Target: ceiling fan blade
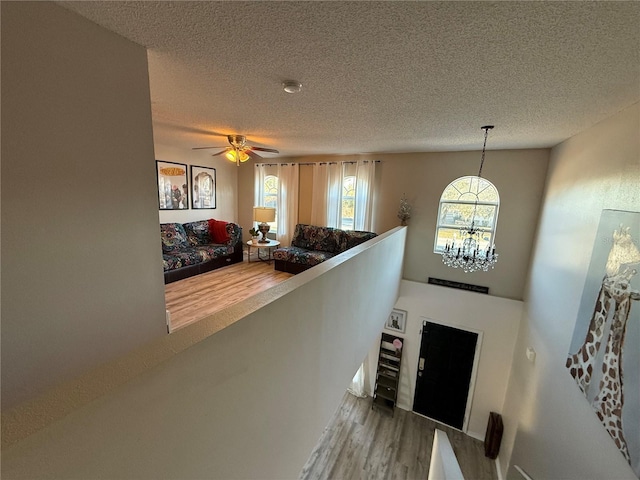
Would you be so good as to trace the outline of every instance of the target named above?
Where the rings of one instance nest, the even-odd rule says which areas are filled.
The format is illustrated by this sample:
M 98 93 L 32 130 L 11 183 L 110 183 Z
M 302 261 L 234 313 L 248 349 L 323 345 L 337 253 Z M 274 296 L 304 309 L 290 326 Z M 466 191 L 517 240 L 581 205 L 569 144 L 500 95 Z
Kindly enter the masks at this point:
M 209 146 L 205 147 L 192 147 L 193 150 L 205 149 L 218 148 L 226 148 L 228 147 L 220 146 Z
M 279 151 L 274 149 L 252 146 L 248 148 L 252 149 L 250 150 L 254 150 L 272 153 L 279 153 Z
M 226 148 L 225 149 L 218 152 L 212 154 L 212 156 L 217 156 L 227 152 L 230 149 Z
M 249 148 L 248 148 L 244 151 L 254 160 L 260 160 L 264 158 L 253 151 Z

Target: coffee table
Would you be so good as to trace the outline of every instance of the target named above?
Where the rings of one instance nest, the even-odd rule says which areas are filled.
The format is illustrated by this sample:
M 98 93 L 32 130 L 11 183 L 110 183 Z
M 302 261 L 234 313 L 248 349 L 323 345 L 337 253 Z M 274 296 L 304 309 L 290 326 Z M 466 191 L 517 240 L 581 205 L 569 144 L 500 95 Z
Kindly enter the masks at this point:
M 272 259 L 271 252 L 272 254 L 272 249 L 280 245 L 280 242 L 276 240 L 269 240 L 266 242 L 262 242 L 251 240 L 246 242 L 248 249 L 248 262 L 251 263 L 251 249 L 254 248 L 258 249 L 258 260 L 266 262 L 270 262 Z M 260 249 L 268 249 L 268 254 L 266 258 L 260 257 Z

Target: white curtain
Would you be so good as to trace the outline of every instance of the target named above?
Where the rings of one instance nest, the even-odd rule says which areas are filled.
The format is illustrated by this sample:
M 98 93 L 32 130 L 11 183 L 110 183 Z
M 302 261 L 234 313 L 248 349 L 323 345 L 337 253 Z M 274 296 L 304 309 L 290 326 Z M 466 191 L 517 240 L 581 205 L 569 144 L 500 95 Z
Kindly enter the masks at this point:
M 358 397 L 366 397 L 365 386 L 365 375 L 364 371 L 366 362 L 361 365 L 353 378 L 351 383 L 348 388 L 348 392 Z
M 372 231 L 372 218 L 373 196 L 375 177 L 375 161 L 360 161 L 314 165 L 312 220 L 313 225 L 324 225 L 336 228 L 341 228 L 343 185 L 343 179 L 348 176 L 355 176 L 354 221 L 354 230 Z M 322 205 L 326 205 L 326 217 L 323 218 L 320 212 Z
M 311 224 L 341 228 L 343 191 L 343 179 L 348 176 L 355 176 L 354 211 L 354 229 L 371 231 L 373 227 L 372 222 L 372 211 L 375 176 L 375 161 L 363 160 L 355 162 L 333 162 L 313 164 L 313 185 L 311 215 Z M 264 196 L 264 178 L 269 175 L 276 175 L 278 179 L 277 220 L 278 226 L 277 239 L 285 246 L 290 244 L 298 219 L 299 185 L 299 165 L 295 163 L 275 165 L 256 164 L 255 185 L 255 206 L 263 206 Z
M 327 204 L 326 202 L 327 214 L 327 221 L 326 226 L 336 228 L 341 228 L 342 204 L 343 180 L 345 172 L 346 163 L 330 163 L 328 166 Z
M 356 180 L 355 201 L 354 224 L 354 230 L 358 230 L 371 231 L 372 225 L 372 217 L 373 195 L 375 176 L 375 161 L 358 161 L 356 165 Z
M 298 218 L 299 184 L 299 165 L 296 163 L 278 165 L 278 195 L 277 204 L 278 226 L 277 239 L 285 246 L 290 245 Z
M 254 185 L 254 206 L 263 206 L 264 192 L 264 182 L 266 174 L 265 173 L 266 167 L 262 164 L 255 164 Z M 252 213 L 252 221 L 253 219 L 253 211 Z

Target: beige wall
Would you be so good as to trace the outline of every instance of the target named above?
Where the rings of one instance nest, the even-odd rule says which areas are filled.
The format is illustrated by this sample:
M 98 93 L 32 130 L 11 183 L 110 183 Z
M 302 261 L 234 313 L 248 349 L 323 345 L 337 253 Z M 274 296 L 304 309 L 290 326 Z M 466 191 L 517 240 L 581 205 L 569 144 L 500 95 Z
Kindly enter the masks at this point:
M 194 165 L 216 169 L 216 209 L 163 210 L 159 211 L 159 223 L 176 222 L 182 223 L 213 218 L 230 222 L 237 222 L 237 184 L 238 166 L 220 156 L 213 157 L 208 150 L 196 150 L 178 148 L 166 145 L 156 144 L 155 149 L 156 160 L 187 164 L 189 186 L 190 192 L 192 187 L 190 166 Z
M 146 50 L 50 2 L 2 2 L 2 328 L 2 410 L 36 395 L 48 387 L 72 377 L 166 333 L 161 255 L 159 250 L 156 184 Z
M 595 478 L 633 479 L 637 478 L 612 441 L 566 369 L 565 364 L 592 253 L 595 236 L 603 209 L 640 211 L 640 105 L 637 104 L 564 142 L 553 149 L 540 224 L 525 301 L 525 312 L 517 343 L 505 406 L 505 435 L 500 457 L 503 471 L 510 458 L 510 465 L 519 465 L 534 478 L 561 478 L 572 479 Z M 533 346 L 537 353 L 535 364 L 527 361 L 524 353 L 527 346 Z
M 299 223 L 311 224 L 311 218 L 312 202 L 311 197 L 313 190 L 313 166 L 300 166 L 300 172 L 299 195 L 300 197 L 298 218 Z
M 253 220 L 254 192 L 254 176 L 255 164 L 251 162 L 236 166 L 237 172 L 238 219 L 243 229 L 243 236 L 245 241 L 250 240 L 249 229 L 256 224 Z
M 445 266 L 441 260 L 441 256 L 433 253 L 433 246 L 439 201 L 444 188 L 452 181 L 462 176 L 478 174 L 481 152 L 414 153 L 352 156 L 319 156 L 282 159 L 277 161 L 316 162 L 330 161 L 381 160 L 376 165 L 376 190 L 374 204 L 373 230 L 380 233 L 400 224 L 397 215 L 401 196 L 406 195 L 412 207 L 412 217 L 409 224 L 403 277 L 408 280 L 424 282 L 433 277 L 490 287 L 490 295 L 521 300 L 527 275 L 547 170 L 549 149 L 488 151 L 482 174 L 498 188 L 501 202 L 496 237 L 497 252 L 500 256 L 495 270 L 468 274 Z M 301 166 L 301 180 L 307 188 L 300 188 L 300 222 L 309 221 L 312 190 L 310 186 L 310 166 Z M 253 198 L 253 170 L 241 167 L 243 171 L 238 183 L 239 196 Z M 239 213 L 241 219 L 250 223 L 250 218 L 241 205 Z

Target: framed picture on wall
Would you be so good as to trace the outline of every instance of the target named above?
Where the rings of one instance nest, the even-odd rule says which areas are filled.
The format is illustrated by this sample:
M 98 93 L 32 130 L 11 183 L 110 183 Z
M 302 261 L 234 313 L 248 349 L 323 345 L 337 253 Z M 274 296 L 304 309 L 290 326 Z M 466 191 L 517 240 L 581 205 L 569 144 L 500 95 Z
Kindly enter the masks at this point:
M 193 209 L 216 209 L 216 169 L 213 168 L 191 165 L 191 183 L 192 187 L 191 196 Z
M 158 183 L 159 205 L 159 210 L 166 210 L 189 209 L 189 195 L 187 175 L 187 165 L 176 163 L 157 160 L 157 177 Z
M 575 322 L 573 336 L 567 354 L 565 366 L 575 381 L 576 386 L 593 410 L 595 416 L 609 434 L 614 444 L 632 467 L 636 476 L 640 477 L 640 449 L 637 444 L 640 437 L 640 387 L 640 311 L 637 307 L 640 294 L 640 277 L 637 273 L 640 260 L 640 212 L 603 209 L 593 244 L 590 261 Z
M 389 330 L 401 333 L 405 333 L 407 312 L 403 310 L 393 309 L 387 320 L 385 327 L 388 331 Z

